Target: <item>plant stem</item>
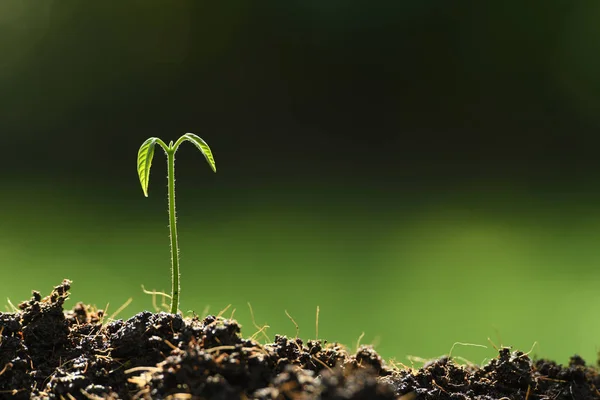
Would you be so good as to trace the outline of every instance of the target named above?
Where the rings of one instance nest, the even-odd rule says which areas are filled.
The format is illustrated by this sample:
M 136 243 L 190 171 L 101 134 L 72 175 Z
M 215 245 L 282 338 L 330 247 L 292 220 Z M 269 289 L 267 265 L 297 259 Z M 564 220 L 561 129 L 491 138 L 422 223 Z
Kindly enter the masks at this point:
M 171 313 L 175 315 L 178 311 L 180 286 L 179 257 L 179 252 L 177 235 L 176 218 L 175 193 L 175 177 L 174 164 L 176 147 L 169 146 L 169 149 L 165 152 L 167 153 L 168 171 L 168 192 L 169 214 L 169 222 L 171 246 L 172 284 Z

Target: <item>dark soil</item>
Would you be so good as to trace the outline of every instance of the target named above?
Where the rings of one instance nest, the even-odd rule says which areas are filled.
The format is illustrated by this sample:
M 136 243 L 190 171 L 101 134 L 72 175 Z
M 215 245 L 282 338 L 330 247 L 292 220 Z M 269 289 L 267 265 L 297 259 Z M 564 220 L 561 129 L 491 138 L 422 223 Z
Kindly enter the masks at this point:
M 241 338 L 239 324 L 234 320 L 212 316 L 188 319 L 174 314 L 143 312 L 126 321 L 120 320 L 103 324 L 103 312 L 80 303 L 65 313 L 63 306 L 71 283 L 66 280 L 43 299 L 37 291 L 13 313 L 0 313 L 0 398 L 98 399 L 102 398 L 123 399 L 269 399 L 361 399 L 370 400 L 399 399 L 406 400 L 429 399 L 600 399 L 598 370 L 588 366 L 576 355 L 566 367 L 544 360 L 533 361 L 524 353 L 501 348 L 498 356 L 483 367 L 457 365 L 449 358 L 436 359 L 420 369 L 398 369 L 387 366 L 372 348 L 363 345 L 355 355 L 336 344 L 276 336 L 274 343 L 263 345 L 254 340 Z

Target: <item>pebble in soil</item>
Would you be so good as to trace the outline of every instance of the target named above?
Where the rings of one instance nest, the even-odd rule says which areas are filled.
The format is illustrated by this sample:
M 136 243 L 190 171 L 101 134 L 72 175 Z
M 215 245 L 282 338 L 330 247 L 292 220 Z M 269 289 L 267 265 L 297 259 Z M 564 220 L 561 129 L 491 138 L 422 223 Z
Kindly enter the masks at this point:
M 239 324 L 234 320 L 211 316 L 201 319 L 165 313 L 142 312 L 129 319 L 103 323 L 103 312 L 79 303 L 65 313 L 63 306 L 68 297 L 71 281 L 65 280 L 44 299 L 37 291 L 13 313 L 0 313 L 0 398 L 31 399 L 164 399 L 168 398 L 290 400 L 320 399 L 343 400 L 491 399 L 579 399 L 600 399 L 598 369 L 587 366 L 580 357 L 574 356 L 566 367 L 546 360 L 532 361 L 527 354 L 500 348 L 498 357 L 481 367 L 457 365 L 447 357 L 431 361 L 419 369 L 397 369 L 388 366 L 372 348 L 364 345 L 353 355 L 340 345 L 277 335 L 273 343 L 265 344 L 241 337 Z

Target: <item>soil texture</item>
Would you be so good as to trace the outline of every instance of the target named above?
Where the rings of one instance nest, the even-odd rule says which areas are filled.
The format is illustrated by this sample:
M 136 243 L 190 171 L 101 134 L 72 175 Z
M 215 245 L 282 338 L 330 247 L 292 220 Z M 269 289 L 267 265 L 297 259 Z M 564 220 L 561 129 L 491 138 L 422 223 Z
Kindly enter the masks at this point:
M 263 344 L 252 338 L 243 338 L 236 320 L 213 316 L 198 319 L 165 313 L 142 312 L 126 321 L 120 320 L 104 323 L 104 313 L 80 302 L 66 312 L 63 307 L 72 282 L 65 280 L 44 298 L 34 290 L 31 299 L 20 304 L 15 312 L 0 314 L 0 398 L 31 399 L 187 399 L 227 400 L 242 399 L 273 400 L 297 400 L 320 399 L 342 400 L 499 399 L 536 399 L 573 400 L 600 399 L 600 379 L 597 369 L 586 365 L 580 357 L 573 356 L 568 366 L 561 366 L 551 361 L 530 359 L 527 354 L 502 347 L 497 357 L 484 366 L 460 365 L 446 357 L 431 361 L 419 369 L 388 366 L 370 346 L 361 346 L 355 354 L 340 345 L 319 340 L 304 340 L 277 335 L 273 343 Z

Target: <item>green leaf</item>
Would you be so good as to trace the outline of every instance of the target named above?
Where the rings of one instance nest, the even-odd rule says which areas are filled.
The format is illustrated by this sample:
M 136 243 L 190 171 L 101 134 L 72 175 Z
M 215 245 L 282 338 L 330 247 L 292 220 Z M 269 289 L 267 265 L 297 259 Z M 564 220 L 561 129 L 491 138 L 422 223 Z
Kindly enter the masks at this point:
M 214 173 L 216 171 L 216 166 L 215 161 L 210 148 L 206 142 L 198 136 L 192 133 L 187 133 L 182 137 L 191 142 L 202 152 Z
M 148 197 L 148 188 L 150 172 L 152 161 L 154 154 L 154 150 L 156 142 L 159 138 L 151 137 L 144 142 L 141 146 L 138 152 L 137 163 L 137 169 L 140 182 L 145 196 Z

